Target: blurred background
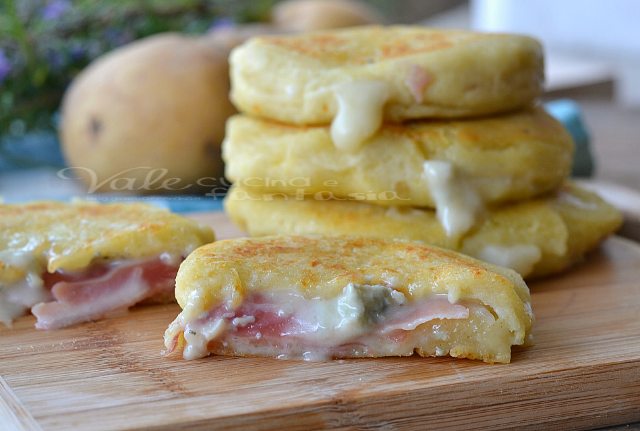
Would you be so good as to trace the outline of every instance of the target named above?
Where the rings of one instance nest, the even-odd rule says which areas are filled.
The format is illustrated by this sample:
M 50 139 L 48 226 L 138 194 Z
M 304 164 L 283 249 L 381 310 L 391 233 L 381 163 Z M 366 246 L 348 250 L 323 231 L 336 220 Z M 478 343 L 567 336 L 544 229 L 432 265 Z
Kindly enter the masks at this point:
M 314 30 L 374 23 L 402 23 L 530 34 L 542 40 L 547 52 L 545 101 L 558 101 L 548 107 L 571 130 L 579 145 L 574 174 L 640 189 L 640 32 L 640 3 L 633 0 L 468 0 L 361 0 L 228 0 L 102 0 L 5 0 L 0 3 L 0 197 L 8 202 L 47 198 L 64 199 L 74 195 L 127 193 L 153 195 L 179 192 L 186 197 L 220 196 L 227 186 L 218 155 L 226 118 L 234 112 L 228 100 L 227 54 L 250 35 Z M 104 186 L 103 180 L 125 170 L 135 183 L 125 180 Z M 111 144 L 92 147 L 86 143 L 98 134 Z M 184 180 L 167 188 L 164 180 L 173 178 Z M 188 186 L 203 177 L 210 178 L 202 184 Z M 88 167 L 92 174 L 73 167 Z M 190 161 L 188 154 L 201 155 Z

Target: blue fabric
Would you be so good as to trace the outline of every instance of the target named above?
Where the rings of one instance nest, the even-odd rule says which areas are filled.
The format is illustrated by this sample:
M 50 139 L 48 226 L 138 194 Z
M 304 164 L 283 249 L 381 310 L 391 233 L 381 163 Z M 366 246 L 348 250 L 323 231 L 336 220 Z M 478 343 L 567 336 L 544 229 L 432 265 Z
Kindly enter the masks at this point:
M 582 118 L 582 113 L 578 104 L 572 100 L 564 99 L 550 102 L 544 105 L 547 112 L 561 122 L 573 137 L 576 147 L 576 151 L 574 157 L 572 176 L 577 177 L 588 177 L 592 175 L 594 170 L 594 161 L 590 146 L 590 137 Z
M 0 172 L 5 171 L 19 169 L 25 169 L 45 166 L 60 167 L 64 167 L 64 161 L 57 136 L 52 132 L 32 132 L 21 137 L 5 136 L 0 136 Z
M 103 203 L 116 202 L 143 202 L 167 209 L 173 212 L 178 213 L 209 212 L 214 211 L 222 211 L 222 198 L 207 197 L 201 196 L 169 196 L 127 197 L 92 195 L 86 199 Z

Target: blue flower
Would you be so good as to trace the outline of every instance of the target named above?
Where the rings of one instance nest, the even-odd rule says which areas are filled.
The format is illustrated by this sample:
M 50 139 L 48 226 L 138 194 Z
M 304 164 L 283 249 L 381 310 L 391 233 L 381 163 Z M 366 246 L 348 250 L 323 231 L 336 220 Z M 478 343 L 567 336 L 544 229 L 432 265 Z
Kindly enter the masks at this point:
M 3 82 L 8 75 L 11 71 L 12 68 L 8 58 L 6 56 L 3 50 L 0 49 L 0 83 Z
M 71 8 L 71 2 L 68 0 L 49 0 L 42 10 L 42 18 L 47 21 L 51 21 L 59 19 L 63 15 Z

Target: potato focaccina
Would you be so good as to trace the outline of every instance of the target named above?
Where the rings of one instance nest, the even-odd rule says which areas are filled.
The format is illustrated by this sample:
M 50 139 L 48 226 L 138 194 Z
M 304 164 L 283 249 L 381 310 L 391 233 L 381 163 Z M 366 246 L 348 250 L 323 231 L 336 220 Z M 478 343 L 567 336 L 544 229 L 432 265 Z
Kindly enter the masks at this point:
M 214 240 L 214 233 L 210 228 L 153 206 L 141 204 L 101 204 L 85 202 L 64 203 L 58 202 L 37 202 L 17 205 L 0 205 L 0 322 L 10 325 L 13 319 L 31 310 L 37 318 L 36 328 L 55 329 L 76 323 L 100 318 L 114 311 L 125 309 L 142 301 L 173 301 L 173 291 L 177 269 L 182 260 L 195 248 Z
M 407 356 L 416 352 L 422 356 L 450 356 L 506 363 L 510 361 L 512 345 L 521 345 L 527 340 L 533 319 L 528 288 L 518 274 L 509 269 L 493 266 L 460 254 L 415 242 L 352 237 L 278 236 L 263 238 L 247 238 L 221 241 L 201 247 L 192 253 L 181 266 L 176 279 L 176 297 L 183 310 L 165 332 L 165 343 L 168 352 L 180 351 L 185 359 L 200 358 L 211 354 L 305 359 L 309 360 L 358 357 Z
M 516 270 L 525 278 L 542 276 L 562 271 L 582 259 L 584 255 L 620 226 L 622 219 L 620 212 L 593 193 L 567 181 L 557 192 L 535 199 L 487 209 L 473 228 L 463 235 L 456 237 L 448 236 L 433 210 L 407 207 L 385 207 L 364 202 L 301 199 L 280 194 L 252 193 L 245 188 L 234 186 L 225 199 L 225 208 L 229 216 L 239 227 L 253 236 L 264 236 L 282 234 L 358 235 L 380 238 L 400 238 L 416 240 L 457 251 Z
M 540 94 L 543 77 L 543 57 L 541 44 L 526 36 L 433 29 L 417 26 L 366 26 L 355 28 L 285 36 L 265 36 L 252 39 L 234 50 L 230 58 L 232 88 L 231 99 L 241 112 L 295 125 L 316 125 L 331 124 L 334 143 L 341 149 L 353 150 L 376 131 L 382 123 L 427 118 L 457 118 L 493 114 L 522 108 L 530 103 Z

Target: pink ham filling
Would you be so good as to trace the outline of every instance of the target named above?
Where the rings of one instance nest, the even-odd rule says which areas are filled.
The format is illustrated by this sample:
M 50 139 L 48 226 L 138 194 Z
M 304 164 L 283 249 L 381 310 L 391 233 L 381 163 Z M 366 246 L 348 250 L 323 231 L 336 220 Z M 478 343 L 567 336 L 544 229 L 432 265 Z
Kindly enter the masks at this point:
M 177 265 L 165 263 L 160 257 L 146 261 L 116 262 L 109 265 L 98 265 L 80 273 L 64 273 L 44 274 L 43 279 L 46 287 L 50 289 L 54 301 L 36 304 L 31 311 L 37 318 L 36 329 L 57 329 L 77 323 L 98 319 L 113 311 L 126 309 L 146 299 L 172 293 L 177 271 Z
M 446 297 L 437 296 L 412 306 L 408 306 L 405 312 L 400 314 L 385 322 L 385 325 L 381 328 L 383 333 L 388 333 L 397 330 L 410 331 L 415 329 L 420 325 L 436 319 L 467 319 L 469 316 L 469 309 L 463 305 L 457 304 L 451 304 Z
M 269 303 L 266 298 L 258 294 L 248 298 L 237 310 L 230 310 L 222 306 L 210 311 L 207 315 L 187 325 L 186 331 L 197 330 L 208 323 L 222 318 L 231 324 L 235 318 L 244 323 L 234 325 L 230 324 L 225 334 L 220 337 L 218 341 L 224 341 L 225 336 L 255 340 L 255 344 L 269 343 L 277 345 L 280 340 L 289 339 L 309 348 L 319 347 L 317 341 L 305 340 L 305 335 L 317 330 L 317 323 L 308 321 L 295 313 L 283 313 L 277 304 Z M 334 352 L 345 352 L 353 345 L 366 345 L 371 336 L 393 342 L 405 341 L 408 333 L 423 324 L 438 319 L 468 319 L 470 310 L 463 305 L 450 303 L 445 295 L 437 295 L 427 299 L 396 307 L 392 312 L 378 323 L 373 324 L 367 333 L 343 343 L 331 346 Z M 176 336 L 168 352 L 173 351 L 177 345 L 178 336 Z
M 410 91 L 417 103 L 422 103 L 424 98 L 424 90 L 433 80 L 433 78 L 426 70 L 419 66 L 414 64 L 411 67 L 405 79 L 405 84 Z

